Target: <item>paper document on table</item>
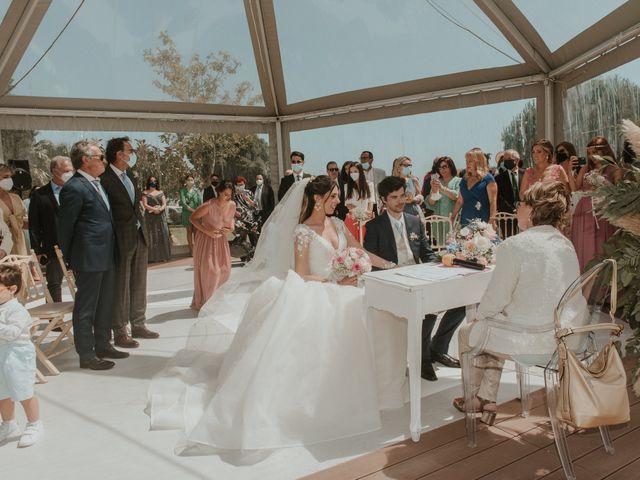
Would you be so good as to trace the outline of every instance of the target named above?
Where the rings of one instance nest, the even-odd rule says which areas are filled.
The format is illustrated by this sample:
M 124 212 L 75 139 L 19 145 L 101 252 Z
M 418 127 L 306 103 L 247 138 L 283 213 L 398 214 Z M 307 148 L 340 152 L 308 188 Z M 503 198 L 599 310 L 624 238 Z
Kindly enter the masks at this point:
M 468 269 L 460 268 L 450 268 L 431 265 L 424 265 L 423 269 L 414 267 L 409 269 L 402 269 L 395 273 L 399 275 L 426 281 L 438 281 L 464 275 L 466 274 Z

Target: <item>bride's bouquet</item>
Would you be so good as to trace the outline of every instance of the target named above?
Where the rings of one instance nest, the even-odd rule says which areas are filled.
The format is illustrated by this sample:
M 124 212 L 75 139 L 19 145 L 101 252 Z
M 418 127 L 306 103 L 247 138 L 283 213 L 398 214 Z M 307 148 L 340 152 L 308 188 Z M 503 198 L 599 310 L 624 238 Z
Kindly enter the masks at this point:
M 365 223 L 369 220 L 369 216 L 368 212 L 366 208 L 361 208 L 357 207 L 353 209 L 352 209 L 350 213 L 355 220 L 360 223 Z
M 458 226 L 450 235 L 447 240 L 447 249 L 445 253 L 451 253 L 460 259 L 478 262 L 487 265 L 493 261 L 494 248 L 500 241 L 498 235 L 491 225 L 478 219 L 474 219 L 467 225 L 463 227 Z
M 331 263 L 331 277 L 336 280 L 341 280 L 348 277 L 358 276 L 370 271 L 372 266 L 371 261 L 367 253 L 361 248 L 350 247 L 346 249 L 337 251 L 333 257 Z

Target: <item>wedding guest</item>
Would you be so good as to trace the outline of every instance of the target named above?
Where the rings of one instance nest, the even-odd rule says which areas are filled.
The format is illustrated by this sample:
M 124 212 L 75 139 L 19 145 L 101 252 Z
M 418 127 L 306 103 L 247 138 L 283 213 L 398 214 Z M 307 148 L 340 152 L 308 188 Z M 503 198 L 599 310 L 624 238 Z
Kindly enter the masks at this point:
M 363 170 L 361 164 L 353 162 L 349 168 L 349 176 L 346 183 L 343 187 L 344 191 L 345 205 L 349 212 L 346 216 L 345 221 L 345 225 L 357 241 L 362 241 L 360 232 L 366 228 L 360 224 L 372 218 L 373 214 L 373 208 L 375 201 L 372 194 L 374 190 L 373 184 L 367 181 Z
M 437 162 L 440 157 L 437 157 L 433 160 L 431 170 L 426 173 L 423 179 L 423 182 L 421 192 L 424 198 L 427 199 L 431 191 L 431 176 L 438 173 L 437 168 Z M 427 210 L 430 210 L 428 204 L 426 204 Z M 433 214 L 433 211 L 430 212 L 429 215 Z
M 616 230 L 607 220 L 596 215 L 591 197 L 584 195 L 578 202 L 575 209 L 571 226 L 571 239 L 576 250 L 581 271 L 585 270 L 586 264 L 602 251 L 603 244 L 612 237 Z M 622 172 L 616 165 L 607 161 L 604 157 L 609 157 L 611 162 L 615 162 L 615 156 L 606 138 L 599 135 L 590 140 L 587 146 L 587 164 L 582 166 L 576 180 L 576 186 L 579 192 L 593 191 L 606 183 L 616 183 L 620 180 Z
M 427 203 L 430 210 L 436 215 L 450 218 L 459 194 L 459 185 L 461 180 L 457 175 L 457 170 L 454 162 L 452 158 L 448 156 L 436 157 L 435 165 L 436 173 L 430 175 L 430 193 L 427 199 Z M 438 229 L 438 244 L 442 244 L 445 240 L 449 233 L 449 226 L 448 225 L 443 228 Z
M 374 185 L 373 197 L 376 203 L 374 205 L 373 210 L 374 216 L 379 214 L 382 210 L 382 204 L 377 191 L 377 186 L 386 176 L 384 169 L 373 167 L 374 157 L 373 153 L 370 151 L 362 151 L 359 158 L 362 167 L 365 173 L 366 181 Z
M 6 255 L 10 254 L 13 244 L 11 233 L 8 227 L 0 215 L 0 259 L 4 258 Z
M 167 201 L 166 197 L 161 189 L 158 179 L 154 176 L 149 176 L 146 182 L 146 188 L 143 192 L 142 199 L 142 203 L 145 213 L 145 219 L 146 237 L 148 241 L 148 262 L 165 262 L 171 259 L 171 250 L 169 234 L 169 229 L 166 217 L 166 212 Z
M 532 185 L 538 182 L 555 181 L 559 181 L 564 184 L 567 188 L 570 188 L 568 177 L 563 167 L 553 163 L 553 158 L 554 148 L 550 141 L 545 139 L 534 141 L 531 152 L 534 166 L 526 169 L 522 182 L 520 185 L 519 197 L 522 200 L 527 189 Z
M 127 358 L 129 354 L 115 349 L 110 343 L 110 334 L 114 296 L 114 268 L 115 240 L 110 203 L 98 177 L 105 171 L 104 157 L 98 143 L 82 140 L 72 145 L 70 157 L 76 173 L 65 184 L 60 192 L 60 202 L 58 232 L 60 247 L 76 278 L 77 288 L 72 317 L 75 347 L 80 359 L 80 367 L 95 370 L 105 370 L 113 367 L 114 363 L 103 358 Z
M 159 337 L 158 333 L 148 329 L 146 325 L 146 310 L 148 250 L 148 243 L 141 204 L 141 191 L 134 185 L 131 169 L 137 163 L 137 158 L 127 136 L 109 139 L 106 148 L 106 159 L 109 165 L 100 177 L 101 183 L 107 194 L 110 203 L 117 249 L 115 260 L 115 287 L 112 327 L 115 345 L 124 348 L 136 348 L 140 345 L 134 338 L 154 339 Z
M 186 233 L 189 251 L 189 255 L 193 255 L 193 228 L 190 219 L 191 214 L 203 203 L 199 192 L 195 187 L 195 179 L 193 175 L 189 174 L 184 179 L 184 187 L 180 189 L 179 193 L 180 197 L 180 206 L 182 207 L 181 222 L 186 229 Z
M 216 191 L 215 189 L 218 184 L 220 180 L 219 176 L 215 173 L 212 173 L 210 177 L 210 185 L 203 190 L 203 203 L 211 199 L 216 197 Z
M 73 176 L 73 167 L 69 157 L 61 156 L 55 156 L 50 163 L 51 181 L 34 192 L 29 206 L 29 227 L 30 243 L 40 262 L 45 266 L 47 287 L 54 302 L 61 302 L 62 298 L 61 288 L 63 277 L 62 269 L 56 255 L 54 247 L 59 245 L 58 236 L 58 228 L 59 200 L 60 192 L 65 182 Z
M 473 148 L 465 154 L 466 166 L 465 173 L 460 183 L 460 193 L 452 214 L 452 220 L 456 222 L 457 214 L 461 212 L 460 224 L 464 226 L 474 219 L 478 219 L 484 222 L 491 222 L 496 227 L 494 218 L 497 211 L 497 187 L 493 176 L 489 172 L 486 156 L 480 148 Z
M 459 330 L 459 354 L 469 351 L 476 345 L 484 345 L 483 351 L 476 360 L 474 372 L 475 378 L 474 383 L 478 389 L 474 394 L 474 405 L 466 406 L 463 398 L 456 398 L 453 403 L 454 407 L 462 412 L 468 409 L 482 413 L 482 421 L 491 425 L 495 420 L 497 395 L 504 359 L 517 354 L 551 353 L 556 349 L 552 331 L 534 334 L 517 333 L 508 329 L 488 328 L 487 320 L 496 320 L 526 327 L 552 321 L 555 309 L 565 291 L 579 276 L 579 266 L 573 245 L 561 232 L 562 225 L 566 220 L 570 205 L 570 193 L 564 183 L 553 181 L 534 184 L 524 192 L 522 201 L 529 209 L 518 208 L 519 218 L 530 212 L 530 220 L 522 219 L 521 224 L 531 223 L 532 227 L 507 239 L 496 247 L 496 266 L 492 277 L 479 305 L 476 318 Z M 581 323 L 583 310 L 577 304 L 575 308 L 567 308 L 573 314 L 562 319 L 563 326 L 574 326 Z
M 577 156 L 577 152 L 575 147 L 572 143 L 565 141 L 558 143 L 555 149 L 555 162 L 565 170 L 571 192 L 577 191 L 576 183 L 575 182 L 577 174 L 581 166 L 581 159 Z
M 340 171 L 340 170 L 336 162 L 332 161 L 331 161 L 326 164 L 326 173 L 329 178 L 337 183 Z
M 246 188 L 246 179 L 242 176 L 237 176 L 234 180 L 235 189 L 232 199 L 235 203 L 236 207 L 235 218 L 244 231 L 239 232 L 243 237 L 247 237 L 253 246 L 257 245 L 259 221 L 256 205 L 252 192 Z
M 12 178 L 13 172 L 9 166 L 2 164 L 0 166 L 0 207 L 4 221 L 8 226 L 11 233 L 13 247 L 10 253 L 20 255 L 28 255 L 29 253 L 23 232 L 23 228 L 28 228 L 27 212 L 21 198 L 17 194 L 11 193 L 13 186 L 13 182 Z
M 340 169 L 337 181 L 339 189 L 339 196 L 340 202 L 336 208 L 334 215 L 344 221 L 348 212 L 345 202 L 345 187 L 348 183 L 350 176 L 350 168 L 353 164 L 358 162 L 349 161 L 345 161 Z
M 19 437 L 18 447 L 28 447 L 36 443 L 43 436 L 43 427 L 40 419 L 39 402 L 34 393 L 34 380 L 36 373 L 36 353 L 30 334 L 33 322 L 27 310 L 15 297 L 22 284 L 22 271 L 17 265 L 0 265 L 0 416 L 2 420 L 0 427 L 0 444 Z M 20 402 L 25 412 L 28 421 L 22 434 L 15 418 L 15 402 Z
M 519 153 L 515 150 L 510 149 L 503 151 L 501 156 L 502 169 L 495 179 L 498 191 L 497 196 L 497 211 L 512 214 L 516 213 L 516 207 L 519 200 L 519 187 L 523 179 L 524 173 L 519 167 L 521 162 Z M 498 227 L 504 239 L 517 233 L 517 220 L 512 222 L 500 221 Z
M 424 201 L 424 197 L 422 195 L 418 179 L 412 172 L 412 162 L 410 158 L 405 156 L 402 156 L 395 159 L 393 163 L 392 176 L 402 178 L 405 182 L 405 192 L 406 202 L 404 211 L 407 213 L 418 216 L 422 216 L 421 206 Z
M 384 179 L 378 186 L 378 191 L 385 206 L 385 212 L 367 223 L 363 245 L 366 250 L 389 262 L 402 266 L 435 261 L 436 257 L 429 246 L 424 229 L 419 217 L 407 213 L 405 209 L 405 192 L 406 182 L 402 177 L 392 176 Z M 460 368 L 459 361 L 448 354 L 449 345 L 453 335 L 465 316 L 465 306 L 446 311 L 435 335 L 431 336 L 436 320 L 436 315 L 430 314 L 425 316 L 422 328 L 422 357 L 421 376 L 428 381 L 437 381 L 437 376 L 432 363 L 437 362 L 449 367 Z
M 262 226 L 272 212 L 275 207 L 275 196 L 272 188 L 269 183 L 265 183 L 264 176 L 261 174 L 257 174 L 255 178 L 255 186 L 250 189 L 255 201 L 255 204 L 258 217 L 259 225 Z
M 295 183 L 300 181 L 304 178 L 310 177 L 310 174 L 303 172 L 305 158 L 303 153 L 298 151 L 293 151 L 290 155 L 291 166 L 292 174 L 286 175 L 281 179 L 278 191 L 278 200 L 280 201 L 284 196 L 290 187 Z
M 194 248 L 194 291 L 191 308 L 198 311 L 220 286 L 229 279 L 231 268 L 231 259 L 229 245 L 227 239 L 227 234 L 233 232 L 236 209 L 236 204 L 231 200 L 233 193 L 233 183 L 224 181 L 219 183 L 216 189 L 217 197 L 201 205 L 191 216 L 190 220 L 196 230 Z

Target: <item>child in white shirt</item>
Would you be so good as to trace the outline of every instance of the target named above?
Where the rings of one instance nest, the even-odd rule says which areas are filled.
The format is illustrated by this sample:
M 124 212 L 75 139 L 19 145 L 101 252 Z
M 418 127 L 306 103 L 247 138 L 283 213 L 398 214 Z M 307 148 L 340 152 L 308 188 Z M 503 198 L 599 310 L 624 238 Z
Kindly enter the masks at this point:
M 2 420 L 0 427 L 0 444 L 19 437 L 18 447 L 28 447 L 37 442 L 44 432 L 39 416 L 39 403 L 34 394 L 34 384 L 36 369 L 36 359 L 35 348 L 30 339 L 30 331 L 32 320 L 28 312 L 15 297 L 22 284 L 21 268 L 13 265 L 0 265 L 0 416 Z M 24 408 L 28 422 L 22 434 L 15 418 L 15 402 L 20 402 Z

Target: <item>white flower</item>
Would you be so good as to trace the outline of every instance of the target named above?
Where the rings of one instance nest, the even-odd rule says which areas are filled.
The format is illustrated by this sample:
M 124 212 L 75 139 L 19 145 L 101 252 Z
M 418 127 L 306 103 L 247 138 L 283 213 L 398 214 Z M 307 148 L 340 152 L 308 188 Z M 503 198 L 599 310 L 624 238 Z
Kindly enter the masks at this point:
M 477 201 L 475 205 L 476 210 L 480 211 L 482 209 L 482 205 L 480 201 Z
M 409 240 L 414 241 L 418 240 L 419 236 L 414 232 L 411 232 L 409 236 Z
M 485 237 L 481 236 L 478 236 L 474 238 L 475 243 L 478 248 L 479 249 L 484 250 L 489 248 L 490 244 L 490 240 Z
M 460 235 L 464 237 L 465 237 L 469 235 L 470 231 L 467 227 L 463 227 L 460 231 Z

